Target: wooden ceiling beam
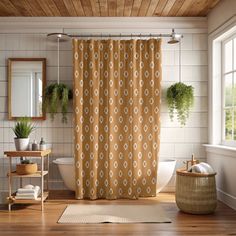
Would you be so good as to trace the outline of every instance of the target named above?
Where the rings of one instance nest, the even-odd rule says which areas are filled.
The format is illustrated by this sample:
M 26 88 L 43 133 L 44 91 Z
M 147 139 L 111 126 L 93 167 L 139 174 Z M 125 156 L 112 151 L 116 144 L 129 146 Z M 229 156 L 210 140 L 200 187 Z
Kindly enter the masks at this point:
M 72 1 L 73 0 L 63 0 L 65 6 L 67 10 L 70 14 L 70 16 L 72 16 L 76 17 L 77 15 L 77 13 L 74 7 L 74 5 Z
M 139 10 L 138 15 L 139 16 L 146 16 L 146 14 L 148 10 L 151 0 L 142 0 L 142 3 Z
M 41 9 L 43 10 L 46 16 L 54 16 L 54 12 L 51 10 L 49 5 L 47 1 L 48 0 L 34 0 L 36 1 L 39 6 L 40 4 Z
M 100 8 L 101 16 L 106 17 L 104 16 L 108 16 L 108 5 L 107 0 L 99 0 L 100 4 Z
M 196 0 L 190 0 L 186 1 L 186 0 L 185 1 L 182 5 L 180 9 L 178 11 L 176 15 L 177 16 L 185 16 L 185 15 L 187 11 L 191 6 L 193 2 L 194 1 Z
M 131 13 L 133 5 L 133 0 L 125 0 L 124 14 L 123 15 L 127 17 L 131 16 Z
M 100 6 L 99 0 L 90 0 L 93 13 L 93 16 L 99 17 L 100 15 L 101 17 Z
M 168 16 L 176 16 L 177 13 L 182 6 L 185 1 L 186 0 L 176 0 L 174 4 L 168 13 Z
M 137 17 L 139 13 L 140 8 L 142 3 L 142 0 L 134 0 L 133 3 L 133 5 L 131 11 L 131 16 L 133 16 Z
M 80 0 L 72 0 L 72 3 L 74 6 L 77 16 L 85 16 L 85 14 L 81 3 Z
M 10 2 L 15 6 L 13 7 L 17 8 L 20 13 L 21 16 L 32 16 L 32 15 L 28 8 L 28 4 L 23 0 L 10 0 Z
M 116 13 L 117 5 L 117 1 L 115 0 L 108 0 L 108 16 L 114 17 L 117 16 L 117 11 Z
M 66 8 L 66 7 L 63 0 L 53 0 L 57 8 L 60 13 L 60 16 L 70 16 L 70 14 Z
M 175 4 L 176 0 L 168 0 L 166 4 L 161 13 L 162 16 L 167 16 L 169 12 L 173 6 Z
M 138 17 L 136 16 L 144 17 L 167 16 L 171 17 L 178 16 L 178 17 L 185 16 L 193 17 L 206 16 L 209 12 L 221 0 L 0 0 L 0 16 L 21 16 L 26 17 L 35 16 L 45 16 L 70 17 L 83 16 L 90 17 L 94 16 L 99 17 L 117 17 L 131 17 L 129 16 Z
M 121 17 L 125 14 L 124 13 L 125 0 L 117 0 L 117 16 Z
M 160 0 L 158 3 L 158 4 L 154 12 L 154 15 L 157 16 L 161 16 L 161 14 L 163 10 L 166 5 L 168 0 Z
M 27 2 L 31 12 L 33 12 L 30 14 L 34 15 L 34 14 L 38 16 L 47 16 L 46 14 L 41 7 L 41 5 L 39 5 L 37 1 L 28 0 L 24 0 Z
M 1 0 L 0 3 L 0 11 L 3 12 L 4 15 L 9 16 L 19 16 L 21 15 L 17 8 L 8 0 Z
M 160 0 L 151 0 L 150 5 L 149 3 L 149 7 L 147 11 L 146 16 L 150 17 L 153 16 L 154 16 L 155 10 Z
M 90 0 L 80 0 L 85 14 L 85 16 L 93 16 L 93 13 Z

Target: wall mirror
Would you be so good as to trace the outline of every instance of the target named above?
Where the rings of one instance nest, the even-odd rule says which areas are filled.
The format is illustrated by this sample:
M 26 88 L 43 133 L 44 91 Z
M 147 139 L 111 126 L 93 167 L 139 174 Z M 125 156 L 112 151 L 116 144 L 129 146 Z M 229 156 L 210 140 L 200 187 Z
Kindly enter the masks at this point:
M 9 58 L 8 61 L 8 107 L 9 119 L 14 119 L 22 117 L 30 117 L 35 120 L 45 120 L 45 114 L 42 109 L 43 97 L 44 90 L 46 83 L 46 58 Z

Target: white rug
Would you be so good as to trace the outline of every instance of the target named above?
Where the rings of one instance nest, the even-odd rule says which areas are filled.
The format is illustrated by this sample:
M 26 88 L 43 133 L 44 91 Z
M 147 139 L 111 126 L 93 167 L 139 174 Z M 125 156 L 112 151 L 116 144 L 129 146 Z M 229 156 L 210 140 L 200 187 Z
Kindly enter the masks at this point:
M 162 208 L 158 205 L 98 205 L 86 205 L 75 204 L 71 205 L 68 205 L 57 223 L 66 224 L 81 224 L 92 223 L 90 224 L 99 223 L 171 223 L 170 219 L 166 217 L 165 213 Z

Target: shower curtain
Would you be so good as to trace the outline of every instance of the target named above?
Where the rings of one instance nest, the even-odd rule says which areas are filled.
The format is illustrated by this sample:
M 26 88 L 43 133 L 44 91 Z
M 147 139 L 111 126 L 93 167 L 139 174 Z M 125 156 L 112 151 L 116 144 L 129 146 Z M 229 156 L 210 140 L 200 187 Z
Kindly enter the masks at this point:
M 75 145 L 76 199 L 95 199 L 102 198 L 109 199 L 126 198 L 135 199 L 141 197 L 156 196 L 156 183 L 158 159 L 160 123 L 159 119 L 160 111 L 161 51 L 161 39 L 137 40 L 85 40 L 73 39 L 74 70 L 74 123 Z

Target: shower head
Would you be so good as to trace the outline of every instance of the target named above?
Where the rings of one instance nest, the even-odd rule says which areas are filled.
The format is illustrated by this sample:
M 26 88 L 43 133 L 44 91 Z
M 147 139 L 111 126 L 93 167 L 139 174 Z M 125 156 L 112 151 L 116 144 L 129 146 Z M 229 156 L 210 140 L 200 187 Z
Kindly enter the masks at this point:
M 174 44 L 179 43 L 180 39 L 182 36 L 180 34 L 176 34 L 174 30 L 175 29 L 172 29 L 172 33 L 169 42 L 168 40 L 168 44 Z
M 53 41 L 57 41 L 59 38 L 60 42 L 67 41 L 71 38 L 70 37 L 68 34 L 62 33 L 51 33 L 47 35 L 48 39 L 52 40 Z

